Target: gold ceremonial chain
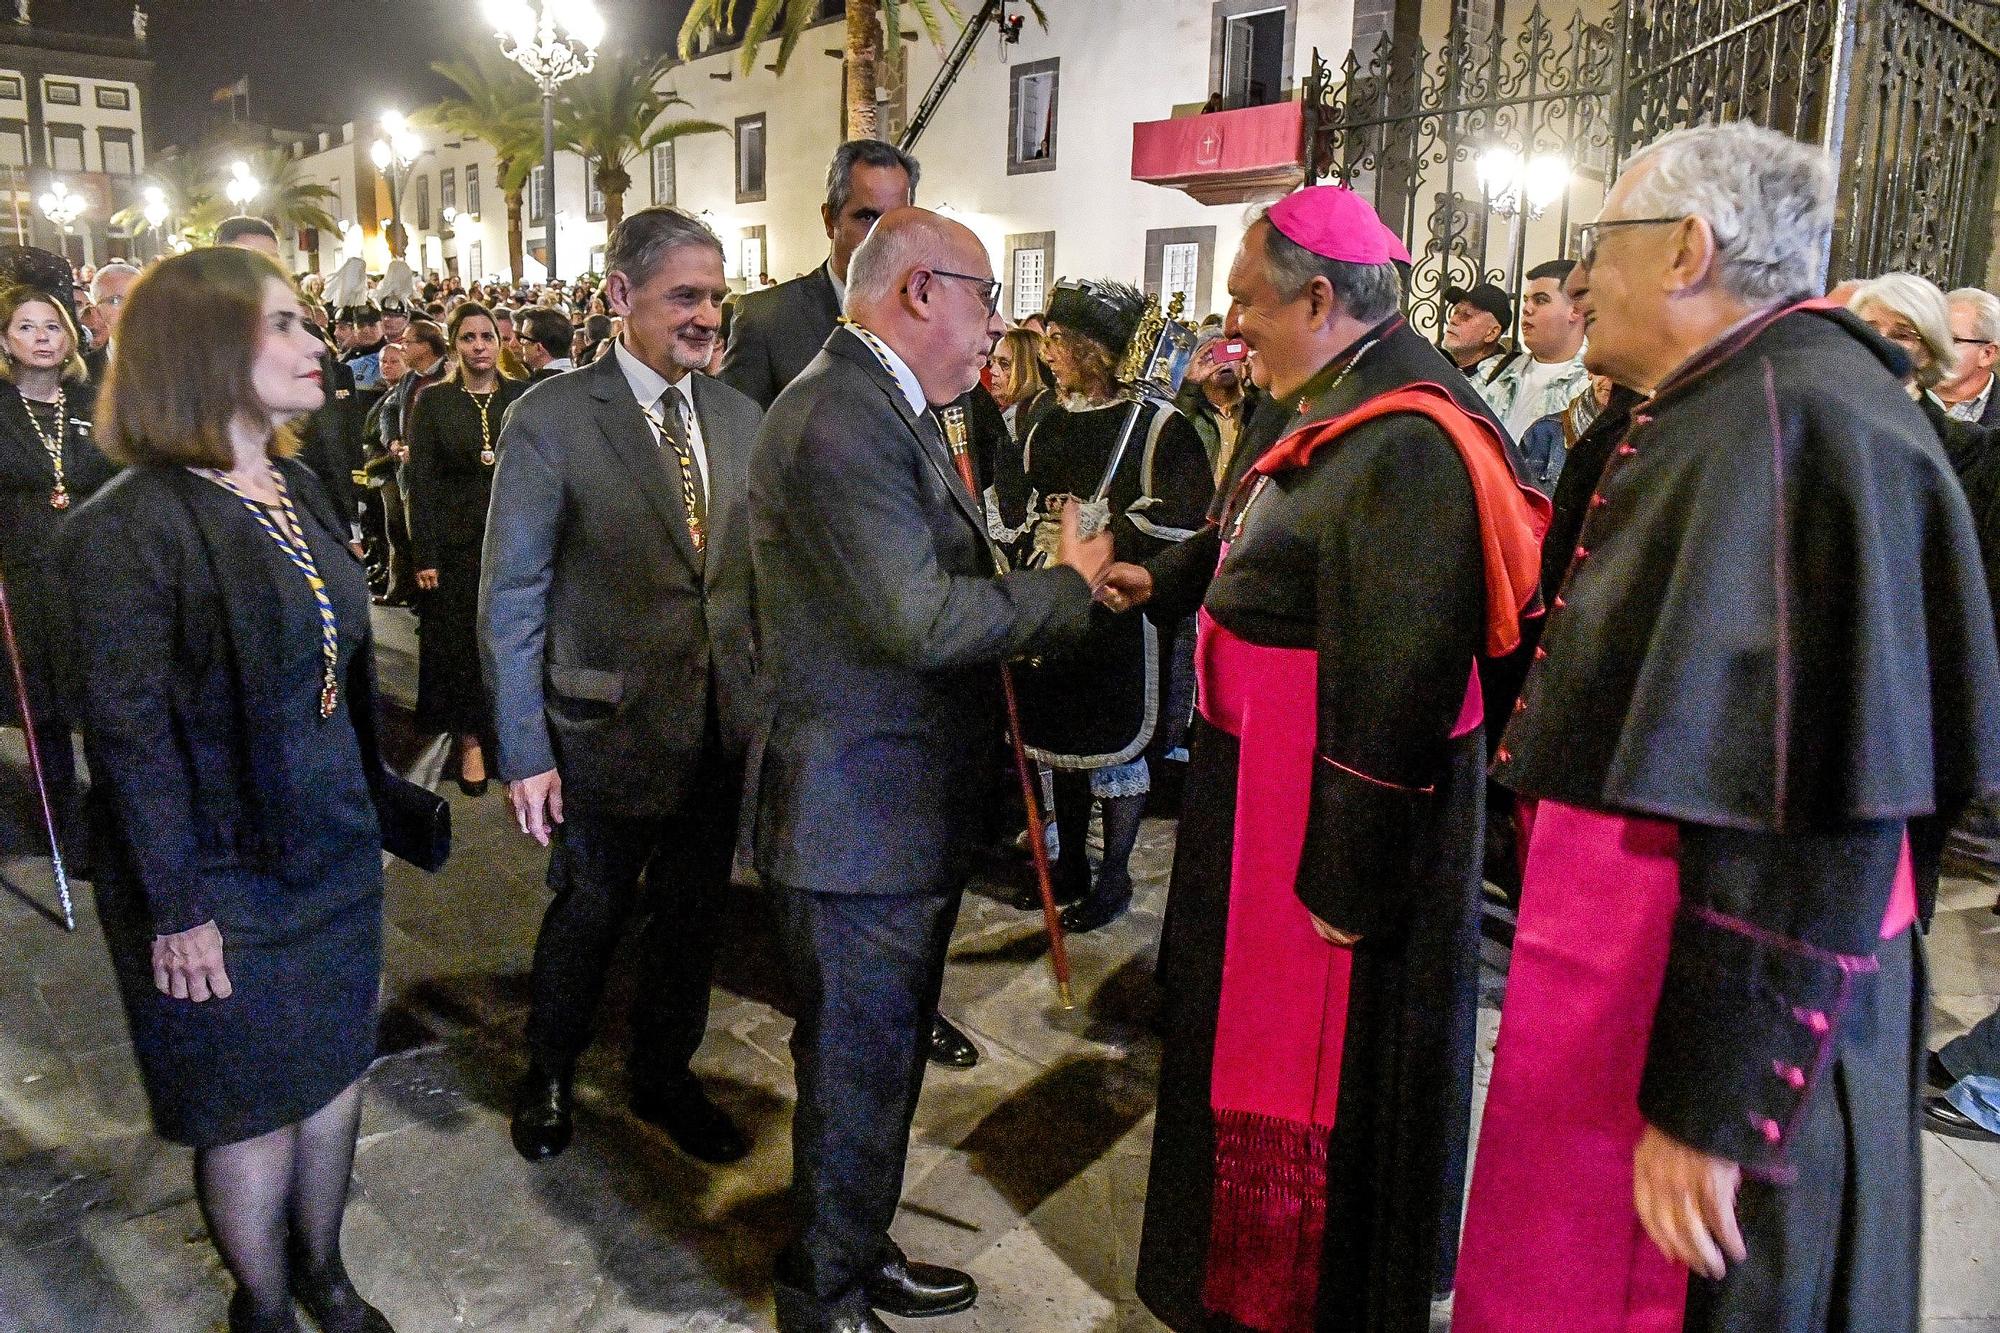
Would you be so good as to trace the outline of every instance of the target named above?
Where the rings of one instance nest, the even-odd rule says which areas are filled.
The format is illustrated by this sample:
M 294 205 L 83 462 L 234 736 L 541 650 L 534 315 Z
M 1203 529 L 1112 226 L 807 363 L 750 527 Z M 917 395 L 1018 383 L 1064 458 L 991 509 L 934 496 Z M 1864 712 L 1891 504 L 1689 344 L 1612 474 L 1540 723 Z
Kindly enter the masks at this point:
M 673 395 L 675 419 L 682 429 L 677 433 L 668 429 L 665 419 L 655 408 L 642 407 L 642 412 L 658 433 L 660 438 L 672 448 L 681 474 L 682 496 L 691 543 L 698 554 L 705 550 L 706 534 L 702 508 L 697 490 L 696 464 L 688 438 L 685 419 L 681 415 L 681 394 L 672 385 L 664 393 Z
M 489 412 L 491 401 L 497 394 L 497 389 L 482 395 L 467 389 L 466 394 L 473 402 L 479 413 L 482 446 L 479 455 L 482 465 L 492 466 L 496 460 L 496 455 L 492 445 Z
M 70 506 L 71 498 L 67 490 L 62 448 L 66 437 L 66 393 L 59 386 L 55 401 L 55 426 L 53 438 L 45 431 L 25 396 L 22 400 L 24 410 L 37 437 L 50 458 L 54 476 L 54 484 L 50 499 L 50 508 L 59 511 L 65 510 Z

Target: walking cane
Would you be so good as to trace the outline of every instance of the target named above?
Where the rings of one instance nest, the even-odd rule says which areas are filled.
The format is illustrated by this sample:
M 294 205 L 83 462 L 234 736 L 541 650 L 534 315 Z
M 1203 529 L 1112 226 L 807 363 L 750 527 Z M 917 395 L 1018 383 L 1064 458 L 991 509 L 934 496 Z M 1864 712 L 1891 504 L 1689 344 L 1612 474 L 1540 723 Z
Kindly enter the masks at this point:
M 10 666 L 30 766 L 50 846 L 54 879 L 60 901 L 65 929 L 72 932 L 76 929 L 74 909 L 56 826 L 55 816 L 45 777 L 35 725 L 31 710 L 24 667 L 15 633 L 4 578 L 0 578 L 0 637 L 4 642 Z
M 1028 819 L 1029 833 L 1045 929 L 1050 943 L 1050 962 L 1062 1008 L 1074 1009 L 1064 934 L 1055 900 L 1045 837 L 1045 827 L 1038 801 L 1037 784 L 1026 753 L 1014 680 L 1009 663 L 1002 662 L 999 668 L 1007 716 L 1009 737 Z M 968 434 L 963 409 L 949 406 L 941 411 L 945 436 L 955 467 L 977 506 L 980 502 L 980 493 L 969 452 Z

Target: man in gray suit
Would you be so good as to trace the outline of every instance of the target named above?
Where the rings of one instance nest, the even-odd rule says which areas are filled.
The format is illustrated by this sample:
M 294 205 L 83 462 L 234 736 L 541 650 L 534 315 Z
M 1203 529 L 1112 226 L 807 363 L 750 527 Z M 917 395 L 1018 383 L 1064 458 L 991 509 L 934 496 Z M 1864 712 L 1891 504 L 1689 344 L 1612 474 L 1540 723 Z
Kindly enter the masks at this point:
M 756 864 L 772 895 L 796 1008 L 793 1206 L 797 1233 L 776 1271 L 779 1327 L 787 1333 L 887 1333 L 874 1310 L 912 1318 L 967 1308 L 977 1291 L 963 1272 L 909 1261 L 887 1234 L 899 1199 L 911 1120 L 924 1070 L 923 1037 L 936 1003 L 1002 712 L 997 663 L 1079 640 L 1089 623 L 1093 581 L 1109 561 L 1109 534 L 1079 542 L 1071 517 L 1056 568 L 997 575 L 981 506 L 959 475 L 931 409 L 970 390 L 1001 327 L 989 258 L 970 230 L 917 208 L 889 212 L 855 254 L 845 308 L 851 320 L 771 408 L 752 457 L 750 517 L 762 636 L 776 708 L 761 778 Z
M 612 951 L 646 884 L 650 917 L 642 933 L 630 1063 L 632 1108 L 700 1161 L 733 1162 L 747 1151 L 742 1135 L 704 1093 L 687 1066 L 705 1030 L 718 910 L 732 863 L 745 749 L 756 720 L 746 465 L 762 412 L 739 392 L 694 371 L 711 357 L 726 291 L 721 243 L 700 221 L 659 206 L 628 215 L 610 238 L 607 299 L 624 321 L 621 339 L 593 365 L 540 382 L 509 411 L 501 434 L 483 562 L 480 639 L 496 714 L 500 769 L 521 829 L 552 849 L 547 880 L 554 894 L 536 944 L 527 1035 L 531 1064 L 512 1119 L 513 1143 L 531 1161 L 558 1154 L 571 1138 L 571 1071 L 590 1038 Z

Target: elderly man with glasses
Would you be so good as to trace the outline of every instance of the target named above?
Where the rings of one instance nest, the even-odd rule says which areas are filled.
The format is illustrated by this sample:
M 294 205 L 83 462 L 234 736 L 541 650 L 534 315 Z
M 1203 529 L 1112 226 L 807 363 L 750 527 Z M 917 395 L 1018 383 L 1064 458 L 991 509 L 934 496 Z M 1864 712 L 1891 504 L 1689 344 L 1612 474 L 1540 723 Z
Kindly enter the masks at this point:
M 1955 371 L 1936 386 L 1935 392 L 1952 418 L 1984 426 L 2000 425 L 2000 395 L 1994 394 L 1995 364 L 2000 361 L 2000 298 L 1982 289 L 1966 287 L 1949 292 L 1947 299 L 1951 335 L 1958 357 Z
M 1921 1214 L 1916 1093 L 1924 1003 L 1914 923 L 1934 879 L 1940 830 L 1967 800 L 2000 787 L 2000 665 L 1971 519 L 1927 418 L 1902 388 L 1907 356 L 1816 294 L 1833 219 L 1833 167 L 1824 153 L 1763 128 L 1734 124 L 1676 132 L 1635 156 L 1585 235 L 1593 367 L 1649 392 L 1599 482 L 1494 772 L 1535 807 L 1515 951 L 1458 1274 L 1455 1327 L 1483 1332 L 1553 1328 L 1917 1329 Z

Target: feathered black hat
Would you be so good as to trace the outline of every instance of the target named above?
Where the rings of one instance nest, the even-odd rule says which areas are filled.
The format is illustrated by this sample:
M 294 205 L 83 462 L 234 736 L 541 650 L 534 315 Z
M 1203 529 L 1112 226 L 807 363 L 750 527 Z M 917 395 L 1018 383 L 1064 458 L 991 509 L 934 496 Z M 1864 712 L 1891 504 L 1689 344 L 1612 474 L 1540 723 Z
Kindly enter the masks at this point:
M 1142 293 L 1128 285 L 1111 281 L 1066 279 L 1055 285 L 1046 316 L 1047 321 L 1088 337 L 1102 345 L 1116 361 L 1124 355 L 1142 320 L 1146 303 Z
M 61 305 L 74 324 L 77 319 L 74 297 L 74 272 L 69 261 L 62 256 L 37 247 L 8 244 L 0 246 L 0 282 L 31 288 L 46 295 Z

